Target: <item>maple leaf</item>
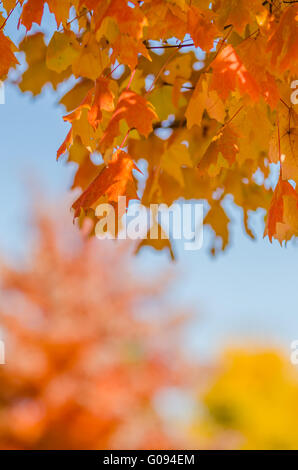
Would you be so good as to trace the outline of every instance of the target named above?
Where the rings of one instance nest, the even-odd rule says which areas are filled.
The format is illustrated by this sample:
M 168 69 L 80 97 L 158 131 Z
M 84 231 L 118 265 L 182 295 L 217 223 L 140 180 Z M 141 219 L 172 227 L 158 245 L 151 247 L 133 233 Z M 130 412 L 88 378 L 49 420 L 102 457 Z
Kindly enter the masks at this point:
M 60 103 L 65 107 L 68 112 L 73 110 L 80 106 L 80 105 L 90 90 L 94 88 L 94 82 L 88 79 L 82 79 L 71 89 L 61 98 Z
M 28 69 L 24 72 L 20 81 L 19 86 L 22 91 L 31 91 L 35 95 L 39 94 L 42 90 L 44 85 L 50 82 L 55 90 L 58 85 L 71 75 L 69 68 L 59 73 L 48 68 L 46 64 L 46 58 L 47 50 L 42 33 L 37 33 L 29 36 L 26 36 L 19 46 L 20 50 L 25 53 L 28 65 Z
M 95 204 L 101 196 L 106 195 L 109 202 L 118 203 L 118 196 L 127 196 L 127 204 L 130 199 L 138 199 L 134 185 L 132 174 L 132 170 L 137 168 L 131 157 L 125 152 L 121 150 L 117 150 L 114 154 L 111 160 L 107 166 L 103 168 L 95 179 L 82 194 L 73 204 L 74 213 L 74 217 L 78 217 L 80 215 L 81 209 L 86 209 Z
M 140 134 L 147 136 L 152 130 L 152 123 L 157 117 L 152 105 L 143 97 L 130 90 L 124 90 L 120 96 L 116 107 L 112 117 L 108 125 L 100 142 L 100 148 L 106 149 L 112 145 L 114 139 L 119 133 L 119 123 L 123 118 L 127 123 L 128 127 L 137 129 Z
M 14 0 L 2 0 L 2 3 L 7 13 L 8 13 L 14 9 L 16 4 L 16 1 Z
M 239 152 L 238 142 L 239 136 L 231 126 L 225 126 L 218 135 L 214 137 L 211 143 L 206 152 L 200 161 L 198 165 L 199 170 L 200 174 L 205 174 L 207 171 L 210 176 L 215 176 L 219 174 L 221 168 L 230 166 L 236 161 L 236 157 Z
M 140 252 L 141 249 L 145 247 L 149 247 L 153 248 L 158 251 L 167 250 L 168 251 L 173 262 L 175 260 L 175 256 L 171 242 L 169 237 L 158 222 L 155 220 L 152 226 L 148 231 L 146 237 L 138 245 L 135 251 L 136 254 Z M 150 237 L 150 230 L 155 232 L 158 236 L 155 238 Z
M 19 25 L 21 24 L 29 31 L 31 30 L 33 23 L 38 23 L 36 24 L 40 25 L 42 20 L 44 9 L 45 0 L 26 0 L 28 1 L 24 4 L 21 16 L 20 15 Z
M 92 80 L 96 80 L 100 76 L 104 69 L 108 66 L 109 62 L 108 50 L 99 47 L 99 45 L 96 40 L 95 36 L 88 32 L 84 37 L 82 42 L 80 46 L 80 50 L 78 55 L 73 62 L 72 67 L 73 72 L 76 77 L 84 77 L 88 78 Z
M 71 5 L 71 4 L 70 0 L 47 0 L 47 3 L 51 12 L 54 14 L 56 20 L 57 26 L 57 27 L 62 23 L 66 25 L 67 25 L 67 22 Z
M 196 47 L 199 47 L 205 51 L 209 51 L 214 45 L 214 41 L 219 33 L 213 21 L 214 17 L 213 13 L 209 10 L 201 11 L 195 6 L 191 6 L 188 12 L 188 29 Z
M 217 251 L 221 249 L 223 250 L 227 247 L 229 240 L 229 236 L 228 225 L 230 221 L 219 201 L 213 201 L 211 208 L 208 213 L 204 220 L 204 224 L 210 226 L 214 232 L 215 236 L 210 250 L 212 255 L 215 255 Z M 218 240 L 221 240 L 221 246 L 218 245 Z
M 298 194 L 291 184 L 287 181 L 284 181 L 280 178 L 276 186 L 268 213 L 265 228 L 264 236 L 268 235 L 270 241 L 272 242 L 272 238 L 276 238 L 281 244 L 282 241 L 291 239 L 294 234 L 297 234 L 298 224 L 297 209 L 298 211 Z
M 149 169 L 143 199 L 147 202 L 171 203 L 180 198 L 192 199 L 202 198 L 212 206 L 215 194 L 231 195 L 236 205 L 242 208 L 246 233 L 253 236 L 248 224 L 248 210 L 268 209 L 272 191 L 265 185 L 270 173 L 269 161 L 281 165 L 281 179 L 298 182 L 298 130 L 295 106 L 296 92 L 292 93 L 298 71 L 298 59 L 296 47 L 298 8 L 296 3 L 235 0 L 193 0 L 146 0 L 140 2 L 121 0 L 25 0 L 18 3 L 19 21 L 29 32 L 33 24 L 41 24 L 45 4 L 55 17 L 57 28 L 50 25 L 45 34 L 41 32 L 25 38 L 20 45 L 20 50 L 25 52 L 28 69 L 20 73 L 18 83 L 21 90 L 39 94 L 47 82 L 56 90 L 59 84 L 74 75 L 76 81 L 60 102 L 64 104 L 68 113 L 63 119 L 72 126 L 57 153 L 58 158 L 68 151 L 68 161 L 77 163 L 77 184 L 84 188 L 96 175 L 87 157 L 94 152 L 100 152 L 106 165 L 116 148 L 126 145 L 135 161 L 144 158 Z M 5 78 L 10 67 L 15 65 L 14 48 L 3 35 L 13 4 L 11 0 L 5 0 L 3 5 L 8 14 L 1 27 L 0 48 L 2 60 L 0 80 Z M 285 198 L 285 213 L 288 221 L 291 203 Z M 95 212 L 87 197 L 84 210 Z M 254 179 L 258 174 L 264 181 L 256 186 Z M 288 238 L 290 230 L 277 236 Z M 224 215 L 217 208 L 219 219 Z
M 185 114 L 187 121 L 187 125 L 189 129 L 195 124 L 201 126 L 203 114 L 205 110 L 211 118 L 213 118 L 220 122 L 223 122 L 225 117 L 225 108 L 223 103 L 218 94 L 215 90 L 209 90 L 209 84 L 207 80 L 202 76 L 198 81 L 192 95 L 187 107 Z
M 98 5 L 98 0 L 79 0 L 79 8 L 82 8 L 84 6 L 88 8 L 90 10 L 96 10 L 96 8 Z M 107 8 L 109 2 L 103 2 L 101 3 L 105 3 L 104 8 Z
M 133 8 L 128 4 L 126 0 L 120 0 L 116 1 L 110 2 L 108 7 L 105 12 L 104 16 L 100 16 L 100 22 L 105 17 L 110 17 L 115 18 L 116 22 L 117 23 L 122 34 L 128 34 L 138 40 L 142 38 L 143 34 L 143 29 L 147 24 L 147 20 L 139 6 L 136 1 L 136 3 Z M 97 18 L 95 16 L 96 29 L 99 25 Z
M 110 112 L 114 111 L 114 97 L 113 93 L 109 90 L 109 81 L 104 78 L 97 78 L 95 85 L 92 89 L 88 90 L 88 92 L 78 107 L 71 113 L 65 116 L 64 115 L 64 120 L 72 123 L 80 118 L 84 108 L 88 108 L 88 121 L 95 131 L 102 120 L 102 110 Z
M 49 69 L 59 73 L 67 69 L 76 60 L 79 55 L 79 50 L 80 48 L 75 35 L 72 31 L 68 31 L 60 33 L 55 31 L 47 48 L 46 60 L 46 64 Z
M 15 65 L 19 63 L 18 62 L 13 52 L 17 50 L 16 48 L 12 42 L 8 37 L 4 35 L 3 31 L 0 31 L 0 55 L 1 59 L 0 64 L 0 79 L 6 78 L 6 74 L 7 75 L 10 68 Z
M 193 167 L 193 164 L 190 158 L 188 148 L 182 143 L 177 142 L 170 145 L 166 148 L 161 161 L 161 168 L 174 178 L 182 187 L 185 184 L 183 176 L 182 167 Z
M 71 128 L 65 139 L 59 148 L 57 152 L 57 159 L 58 161 L 59 157 L 63 155 L 69 148 L 73 140 L 73 133 Z
M 269 64 L 264 63 L 263 57 L 265 56 L 266 44 L 266 37 L 258 33 L 257 37 L 249 38 L 241 43 L 237 48 L 237 53 L 250 75 L 253 76 L 257 83 L 260 94 L 270 106 L 273 109 L 275 109 L 280 97 L 276 79 L 271 72 L 271 68 Z
M 248 2 L 245 0 L 217 0 L 213 7 L 214 11 L 218 14 L 217 23 L 218 27 L 222 29 L 227 25 L 231 24 L 239 33 L 243 32 L 247 24 L 251 23 L 255 20 L 257 15 L 261 15 L 266 10 L 262 3 L 257 0 L 251 0 Z
M 98 174 L 104 169 L 105 165 L 104 163 L 98 166 L 93 163 L 90 158 L 88 152 L 84 147 L 80 147 L 83 152 L 83 158 L 79 167 L 78 171 L 76 172 L 72 187 L 72 189 L 78 187 L 85 190 Z M 70 159 L 74 161 L 71 154 Z
M 294 74 L 298 72 L 298 53 L 296 45 L 298 30 L 298 5 L 292 5 L 285 10 L 277 26 L 273 27 L 273 31 L 268 41 L 267 50 L 271 52 L 271 63 L 278 66 L 283 71 L 291 68 Z
M 113 49 L 113 53 L 111 57 L 113 62 L 115 62 L 117 58 L 121 63 L 126 64 L 130 67 L 131 71 L 135 69 L 138 63 L 139 54 L 141 54 L 146 58 L 151 61 L 151 58 L 147 50 L 142 41 L 138 41 L 134 38 L 128 35 L 119 34 L 115 40 L 112 45 Z
M 255 101 L 259 100 L 260 92 L 257 82 L 254 77 L 247 69 L 241 61 L 234 48 L 230 45 L 228 45 L 220 52 L 212 64 L 213 72 L 212 76 L 211 89 L 216 90 L 222 99 L 226 100 L 228 97 L 231 91 L 235 91 L 238 88 L 241 94 L 247 94 Z
M 102 109 L 108 112 L 112 112 L 114 109 L 114 97 L 113 93 L 109 90 L 109 81 L 104 78 L 99 78 L 96 82 L 94 94 L 94 99 L 92 105 L 88 114 L 88 119 L 92 127 L 95 129 L 97 128 L 99 123 L 102 119 Z
M 187 32 L 187 11 L 185 2 L 178 2 L 171 0 L 152 0 L 144 2 L 144 12 L 146 13 L 146 17 L 148 21 L 148 25 L 146 29 L 148 33 L 148 38 L 155 40 L 160 40 L 160 38 L 169 37 L 176 37 L 182 40 Z
M 277 130 L 275 129 L 270 141 L 269 154 L 270 160 L 275 163 L 281 163 L 281 174 L 283 179 L 292 179 L 298 183 L 298 115 L 295 110 L 291 105 L 287 105 L 286 100 L 280 103 L 278 110 L 278 115 L 279 117 L 277 125 Z

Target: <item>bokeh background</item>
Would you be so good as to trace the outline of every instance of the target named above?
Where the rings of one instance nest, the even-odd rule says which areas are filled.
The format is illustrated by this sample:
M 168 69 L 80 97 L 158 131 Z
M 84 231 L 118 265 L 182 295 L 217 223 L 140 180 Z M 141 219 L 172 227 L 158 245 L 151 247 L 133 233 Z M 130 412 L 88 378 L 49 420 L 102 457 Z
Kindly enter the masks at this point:
M 295 425 L 298 413 L 298 368 L 290 362 L 291 342 L 298 339 L 297 294 L 297 268 L 298 254 L 295 241 L 283 247 L 263 239 L 263 215 L 260 211 L 253 218 L 256 242 L 246 236 L 241 225 L 241 214 L 229 200 L 225 201 L 233 229 L 230 247 L 214 259 L 208 249 L 212 235 L 205 228 L 203 249 L 196 252 L 183 251 L 183 242 L 173 242 L 177 260 L 172 264 L 167 252 L 158 253 L 147 247 L 134 257 L 130 243 L 86 242 L 73 224 L 69 207 L 77 194 L 69 192 L 75 168 L 55 160 L 56 151 L 66 135 L 66 125 L 62 119 L 64 108 L 56 104 L 69 86 L 65 84 L 54 93 L 49 85 L 35 100 L 28 94 L 21 94 L 14 82 L 17 73 L 12 72 L 5 86 L 6 103 L 0 106 L 1 166 L 0 177 L 1 223 L 0 240 L 1 278 L 0 307 L 2 334 L 6 347 L 6 365 L 0 365 L 0 448 L 298 448 L 298 435 Z M 17 42 L 25 35 L 21 28 L 13 39 Z M 272 166 L 272 184 L 276 169 Z

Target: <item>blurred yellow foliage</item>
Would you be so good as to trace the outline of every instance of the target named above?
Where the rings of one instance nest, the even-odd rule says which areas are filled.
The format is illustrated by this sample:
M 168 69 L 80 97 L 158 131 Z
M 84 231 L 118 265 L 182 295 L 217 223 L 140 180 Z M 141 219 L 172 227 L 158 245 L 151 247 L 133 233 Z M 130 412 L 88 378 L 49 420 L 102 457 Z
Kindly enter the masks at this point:
M 287 358 L 283 357 L 277 350 L 253 350 L 235 349 L 227 352 L 214 375 L 213 382 L 203 394 L 202 400 L 204 407 L 203 416 L 193 428 L 195 435 L 200 435 L 209 442 L 208 447 L 217 448 L 266 449 L 298 449 L 298 373 Z

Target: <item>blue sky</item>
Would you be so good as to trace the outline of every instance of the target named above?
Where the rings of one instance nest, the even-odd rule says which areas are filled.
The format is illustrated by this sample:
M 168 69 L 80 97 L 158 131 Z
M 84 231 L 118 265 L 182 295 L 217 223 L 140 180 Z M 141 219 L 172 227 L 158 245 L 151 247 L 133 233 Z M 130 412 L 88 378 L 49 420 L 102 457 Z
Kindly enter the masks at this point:
M 298 339 L 297 292 L 297 274 L 298 250 L 294 243 L 288 244 L 287 248 L 282 248 L 276 243 L 271 244 L 262 238 L 263 228 L 260 215 L 255 217 L 254 228 L 259 240 L 254 243 L 244 234 L 239 210 L 235 209 L 230 214 L 235 223 L 230 249 L 213 260 L 208 253 L 208 228 L 204 232 L 205 241 L 202 250 L 195 252 L 185 252 L 180 242 L 176 247 L 178 258 L 174 268 L 177 272 L 178 280 L 169 295 L 176 305 L 192 304 L 198 315 L 188 333 L 189 347 L 192 353 L 199 357 L 215 353 L 225 344 L 250 340 L 265 343 L 281 344 L 289 352 L 291 340 Z M 6 104 L 0 106 L 0 141 L 1 161 L 0 184 L 1 214 L 0 248 L 14 260 L 25 254 L 29 232 L 28 207 L 30 200 L 28 189 L 32 183 L 41 187 L 48 196 L 59 203 L 71 185 L 73 170 L 62 162 L 56 163 L 56 151 L 65 137 L 67 129 L 62 119 L 63 107 L 55 105 L 57 98 L 48 86 L 39 98 L 34 99 L 28 94 L 22 95 L 15 87 L 6 85 Z M 137 263 L 147 270 L 148 274 L 169 263 L 166 255 L 155 254 L 149 249 L 137 258 Z

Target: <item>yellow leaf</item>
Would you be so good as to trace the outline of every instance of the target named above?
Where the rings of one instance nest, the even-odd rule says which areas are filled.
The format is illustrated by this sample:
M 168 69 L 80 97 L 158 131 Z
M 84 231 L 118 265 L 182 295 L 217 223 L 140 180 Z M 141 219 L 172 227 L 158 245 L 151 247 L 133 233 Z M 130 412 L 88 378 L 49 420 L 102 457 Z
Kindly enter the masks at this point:
M 195 88 L 188 105 L 185 115 L 187 119 L 187 127 L 190 128 L 194 125 L 200 126 L 202 121 L 203 112 L 206 110 L 209 116 L 214 119 L 222 123 L 224 122 L 225 114 L 225 109 L 224 105 L 222 101 L 215 90 L 209 90 L 209 84 L 207 79 L 201 77 L 198 81 Z
M 224 250 L 228 244 L 229 240 L 229 232 L 228 228 L 229 220 L 224 210 L 218 201 L 214 201 L 213 205 L 205 218 L 204 223 L 206 225 L 210 225 L 215 234 L 215 236 L 222 240 L 221 250 Z M 216 237 L 213 244 L 211 252 L 214 256 L 219 248 L 216 242 Z
M 180 143 L 175 143 L 170 145 L 162 156 L 162 160 L 161 167 L 179 183 L 183 188 L 184 182 L 183 174 L 181 168 L 183 166 L 192 167 L 193 165 L 191 160 L 189 154 L 188 148 L 184 144 Z
M 19 86 L 22 91 L 30 91 L 35 95 L 39 94 L 46 83 L 50 82 L 55 90 L 58 84 L 62 82 L 70 76 L 72 70 L 68 69 L 60 73 L 48 69 L 46 65 L 46 45 L 45 45 L 42 33 L 37 33 L 33 35 L 26 37 L 20 45 L 20 50 L 25 52 L 28 65 L 28 68 L 23 75 Z
M 95 38 L 91 33 L 87 33 L 84 37 L 83 42 L 82 42 L 79 55 L 75 61 L 72 66 L 73 72 L 76 77 L 85 77 L 94 80 L 100 76 L 103 71 L 109 64 L 109 60 L 108 51 L 105 49 L 101 49 Z
M 59 73 L 68 68 L 75 60 L 78 57 L 80 48 L 75 35 L 72 31 L 58 32 L 56 31 L 52 37 L 47 49 L 46 64 L 48 68 L 55 71 Z

